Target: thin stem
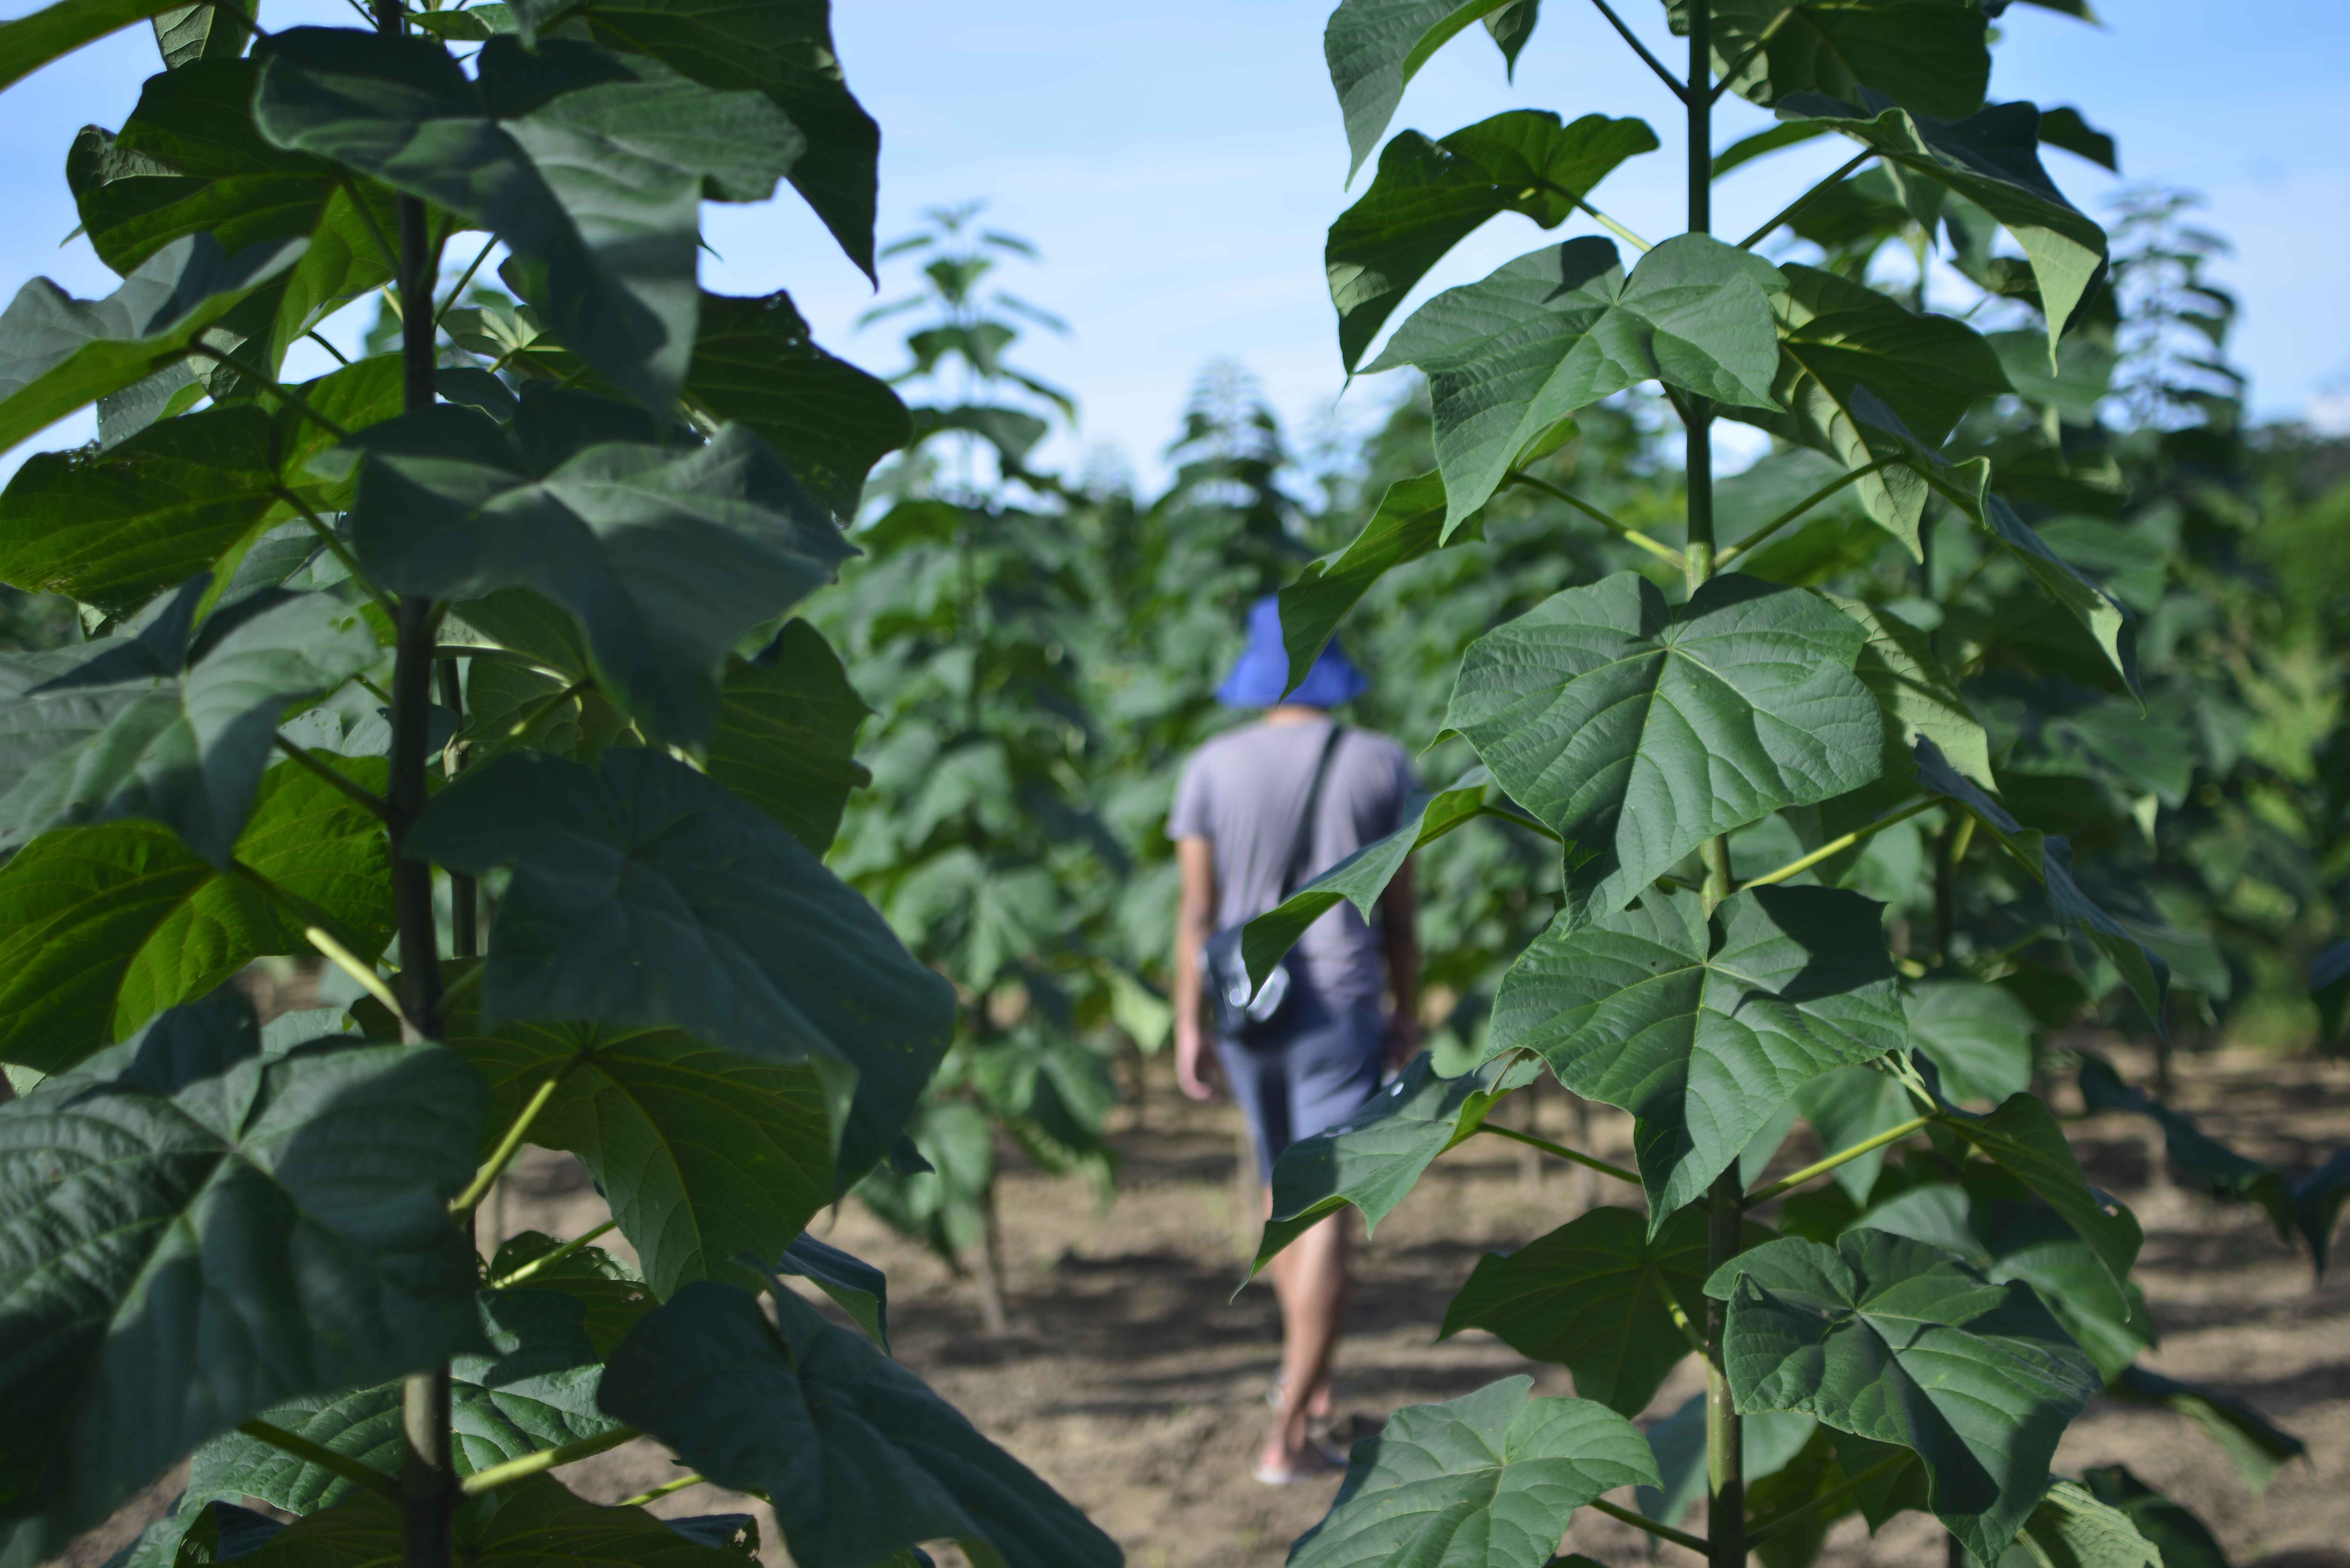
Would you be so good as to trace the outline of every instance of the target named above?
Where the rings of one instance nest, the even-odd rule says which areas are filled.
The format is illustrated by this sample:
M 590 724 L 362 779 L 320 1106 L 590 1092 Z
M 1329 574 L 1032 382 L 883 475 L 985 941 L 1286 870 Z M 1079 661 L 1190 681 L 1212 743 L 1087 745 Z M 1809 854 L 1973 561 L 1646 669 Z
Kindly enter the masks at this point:
M 1775 1198 L 1815 1178 L 1918 1131 L 1937 1118 L 1930 1115 L 1918 1116 L 1755 1190 L 1744 1199 L 1751 1206 Z
M 1739 244 L 1738 249 L 1751 249 L 1782 224 L 1791 220 L 1814 201 L 1877 153 L 1870 148 L 1858 153 L 1821 182 L 1793 201 Z
M 1592 0 L 1596 6 L 1624 39 L 1676 97 L 1686 103 L 1690 95 L 1681 83 L 1637 36 L 1605 0 Z
M 1744 1568 L 1748 1558 L 1745 1527 L 1742 1420 L 1735 1407 L 1725 1368 L 1726 1302 L 1709 1299 L 1705 1342 L 1709 1560 L 1713 1568 Z M 1713 1272 L 1729 1264 L 1742 1249 L 1743 1211 L 1735 1162 L 1714 1181 L 1709 1199 L 1709 1269 Z
M 361 961 L 347 947 L 322 927 L 313 925 L 305 928 L 304 937 L 328 960 L 357 981 L 400 1023 L 405 1035 L 409 1026 L 404 1009 L 399 998 L 374 969 Z
M 1701 1356 L 1706 1353 L 1706 1344 L 1703 1336 L 1691 1322 L 1659 1271 L 1650 1275 L 1670 1318 L 1692 1350 Z
M 1481 814 L 1492 816 L 1529 830 L 1555 843 L 1563 842 L 1561 836 L 1544 825 L 1530 817 L 1500 806 L 1486 805 L 1480 807 Z
M 1930 797 L 1912 804 L 1898 812 L 1840 836 L 1804 856 L 1743 883 L 1746 888 L 1772 885 L 1795 876 L 1903 821 L 1947 803 Z
M 1682 553 L 1625 524 L 1588 503 L 1556 486 L 1517 470 L 1511 470 L 1504 482 L 1519 484 L 1550 496 L 1579 511 L 1679 570 L 1686 568 Z
M 305 332 L 304 336 L 323 348 L 341 365 L 347 367 L 351 363 L 350 359 L 320 334 L 315 330 Z
M 1727 566 L 1731 561 L 1756 547 L 1781 528 L 1793 522 L 1842 489 L 1887 467 L 1894 466 L 1901 460 L 1889 458 L 1878 460 L 1861 468 L 1850 471 L 1820 488 L 1768 522 L 1737 544 L 1721 552 L 1716 560 L 1717 568 Z
M 529 1129 L 556 1092 L 565 1074 L 558 1072 L 543 1082 L 522 1109 L 466 1189 L 449 1202 L 449 1209 L 454 1214 L 469 1213 L 480 1202 L 519 1150 Z
M 352 780 L 317 759 L 305 748 L 296 743 L 281 733 L 274 737 L 276 747 L 286 754 L 379 817 L 388 819 L 390 807 L 386 801 L 368 791 Z
M 359 1461 L 273 1424 L 258 1419 L 249 1419 L 240 1424 L 238 1431 L 317 1468 L 325 1469 L 366 1490 L 396 1500 L 400 1494 L 399 1483 L 391 1477 Z
M 320 412 L 300 395 L 251 364 L 234 355 L 207 344 L 198 343 L 191 352 L 234 370 L 270 392 L 339 441 L 348 441 L 351 433 L 347 428 Z
M 1757 1547 L 1766 1541 L 1837 1505 L 1867 1483 L 1908 1465 L 1915 1456 L 1906 1450 L 1890 1457 L 1836 1485 L 1797 1508 L 1750 1531 L 1748 1540 L 1750 1547 Z
M 477 1470 L 463 1480 L 459 1490 L 466 1496 L 473 1496 L 615 1448 L 641 1435 L 635 1430 L 625 1427 L 608 1433 L 541 1450 Z
M 498 242 L 498 238 L 494 233 L 485 241 L 480 251 L 464 270 L 433 313 L 432 325 L 437 331 L 444 318 L 477 270 Z
M 611 1505 L 613 1507 L 638 1507 L 685 1489 L 703 1482 L 704 1477 L 696 1471 L 690 1473 Z
M 617 1220 L 608 1220 L 575 1239 L 519 1266 L 508 1273 L 488 1282 L 487 1289 L 497 1290 L 512 1288 L 566 1260 L 617 1227 Z
M 1797 7 L 1791 4 L 1782 10 L 1761 32 L 1754 42 L 1738 56 L 1721 74 L 1709 94 L 1709 102 L 1717 101 L 1755 56 L 1761 53 L 1778 31 L 1794 14 Z
M 462 959 L 479 957 L 478 881 L 473 875 L 451 872 L 452 898 L 452 957 Z M 463 684 L 455 657 L 447 657 L 444 647 L 435 646 L 435 661 L 442 705 L 459 717 L 461 729 L 464 708 Z M 444 776 L 452 782 L 460 775 L 469 762 L 469 745 L 453 736 L 443 750 Z
M 1602 1498 L 1593 1499 L 1589 1505 L 1596 1511 L 1645 1532 L 1659 1539 L 1702 1554 L 1709 1549 L 1706 1541 L 1612 1503 Z
M 1525 1132 L 1490 1122 L 1480 1124 L 1478 1131 L 1503 1137 L 1526 1145 L 1599 1173 L 1610 1176 L 1634 1186 L 1640 1186 L 1640 1177 L 1636 1173 Z
M 291 506 L 358 584 L 390 618 L 396 619 L 397 607 L 393 600 L 366 576 L 348 545 L 317 513 L 293 491 L 282 484 L 272 488 L 278 500 Z

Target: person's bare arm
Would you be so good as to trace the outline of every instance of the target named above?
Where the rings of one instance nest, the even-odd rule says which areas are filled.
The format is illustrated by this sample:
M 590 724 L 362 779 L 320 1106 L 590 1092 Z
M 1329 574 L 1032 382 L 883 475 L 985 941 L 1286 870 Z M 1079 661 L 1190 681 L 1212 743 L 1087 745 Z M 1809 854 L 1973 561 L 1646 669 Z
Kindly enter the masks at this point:
M 1380 901 L 1382 946 L 1392 1008 L 1388 1025 L 1387 1051 L 1388 1064 L 1399 1069 L 1420 1049 L 1419 992 L 1421 953 L 1417 930 L 1416 857 L 1408 857 L 1384 893 Z
M 1212 932 L 1216 900 L 1215 874 L 1211 841 L 1201 836 L 1186 836 L 1176 840 L 1180 880 L 1173 964 L 1174 1028 L 1179 1084 L 1186 1096 L 1202 1102 L 1213 1096 L 1217 1071 L 1202 1016 L 1199 971 L 1201 950 Z

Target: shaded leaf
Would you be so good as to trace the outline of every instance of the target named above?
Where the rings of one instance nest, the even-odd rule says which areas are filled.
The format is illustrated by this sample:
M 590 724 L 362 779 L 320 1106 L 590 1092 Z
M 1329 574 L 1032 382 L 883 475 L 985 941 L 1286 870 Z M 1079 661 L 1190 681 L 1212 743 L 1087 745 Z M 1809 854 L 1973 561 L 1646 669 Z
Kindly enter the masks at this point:
M 881 1270 L 804 1231 L 787 1247 L 776 1267 L 777 1272 L 807 1278 L 845 1311 L 886 1355 L 889 1350 L 887 1330 L 887 1278 Z
M 1804 1410 L 1840 1430 L 1910 1449 L 1923 1460 L 1934 1514 L 1981 1560 L 1994 1561 L 2040 1499 L 2057 1439 L 2099 1383 L 2095 1368 L 2022 1282 L 1997 1285 L 1933 1248 L 1877 1231 L 1846 1234 L 1835 1251 L 1804 1240 L 1783 1239 L 1734 1258 L 1706 1282 L 1707 1294 L 1729 1303 L 1723 1355 L 1738 1408 Z
M 2034 1020 L 2014 994 L 2002 986 L 1967 980 L 1922 981 L 1912 988 L 1907 1009 L 1912 1043 L 1936 1064 L 1944 1091 L 1957 1100 L 1999 1103 L 2030 1087 Z
M 1398 1409 L 1378 1434 L 1357 1443 L 1345 1481 L 1328 1514 L 1292 1547 L 1290 1568 L 1357 1568 L 1404 1562 L 1433 1568 L 1530 1568 L 1549 1562 L 1574 1511 L 1615 1487 L 1658 1480 L 1647 1443 L 1623 1417 L 1591 1400 L 1530 1397 L 1533 1378 L 1516 1376 L 1453 1400 Z
M 1461 7 L 1461 0 L 1341 0 L 1326 23 L 1324 37 L 1325 58 L 1341 109 L 1350 150 L 1349 182 L 1384 134 L 1410 75 L 1407 63 L 1427 36 Z
M 1677 1526 L 1707 1491 L 1706 1395 L 1700 1390 L 1645 1433 L 1661 1476 L 1658 1486 L 1639 1488 L 1636 1494 L 1640 1513 L 1650 1519 Z M 1796 1412 L 1756 1411 L 1742 1419 L 1743 1476 L 1752 1482 L 1783 1471 L 1809 1444 L 1819 1427 L 1815 1417 Z
M 1981 109 L 1991 66 L 1984 14 L 1974 6 L 1927 0 L 1711 0 L 1712 66 L 1718 78 L 1740 67 L 1727 86 L 1766 109 L 1789 93 L 1808 92 L 1852 99 L 1869 88 L 1923 112 L 1955 119 Z M 1687 0 L 1667 0 L 1673 32 L 1687 36 Z
M 1885 719 L 1889 775 L 1908 771 L 1908 761 L 1920 737 L 1930 738 L 1946 759 L 1965 776 L 1988 784 L 1991 778 L 1989 738 L 1950 675 L 1935 655 L 1930 636 L 1890 610 L 1831 593 L 1825 597 L 1866 628 L 1867 638 L 1855 661 L 1854 673 L 1877 697 Z
M 2110 1397 L 2168 1408 L 2193 1421 L 2229 1457 L 2256 1495 L 2264 1491 L 2279 1469 L 2292 1459 L 2309 1461 L 2304 1441 L 2280 1428 L 2246 1402 L 2218 1390 L 2174 1379 L 2140 1366 L 2129 1366 L 2110 1380 L 2106 1391 Z
M 816 346 L 787 294 L 781 292 L 748 299 L 704 293 L 686 391 L 718 419 L 743 424 L 768 441 L 816 498 L 844 523 L 856 515 L 868 472 L 881 456 L 910 442 L 914 432 L 906 408 L 886 383 Z M 729 16 L 764 16 L 787 11 L 789 6 L 773 5 L 748 11 L 731 6 Z
M 983 1436 L 922 1383 L 857 1334 L 830 1324 L 790 1291 L 773 1283 L 774 1325 L 745 1290 L 698 1281 L 650 1315 L 618 1350 L 606 1372 L 602 1399 L 607 1411 L 660 1439 L 685 1462 L 723 1487 L 762 1490 L 774 1501 L 792 1560 L 812 1566 L 873 1563 L 925 1540 L 955 1539 L 982 1568 L 1057 1568 L 1122 1561 L 1116 1545 L 1041 1480 Z
M 706 757 L 709 774 L 767 814 L 819 857 L 830 847 L 850 793 L 870 783 L 869 772 L 854 759 L 857 736 L 870 711 L 849 684 L 837 654 L 808 623 L 795 618 L 754 660 L 732 662 L 722 688 L 721 708 Z
M 1898 1050 L 1907 1035 L 1892 965 L 1880 931 L 1880 906 L 1848 890 L 1765 886 L 1731 895 L 1707 922 L 1695 900 L 1649 893 L 1630 909 L 1606 914 L 1581 929 L 1555 919 L 1508 971 L 1496 997 L 1487 1049 L 1538 1051 L 1566 1088 L 1633 1113 L 1637 1159 L 1651 1204 L 1651 1231 L 1699 1195 L 1803 1085 L 1828 1070 Z
M 394 930 L 388 846 L 380 820 L 307 770 L 286 764 L 267 774 L 234 852 L 235 871 L 222 871 L 188 851 L 169 829 L 134 820 L 55 830 L 28 844 L 0 869 L 0 1057 L 56 1073 L 112 1041 L 124 1039 L 159 1012 L 208 993 L 258 956 L 309 951 L 303 928 L 320 923 L 370 962 Z M 341 770 L 380 792 L 384 765 L 355 762 Z M 273 885 L 299 902 L 290 908 L 268 890 Z
M 638 1508 L 601 1507 L 578 1499 L 555 1480 L 542 1476 L 527 1479 L 457 1509 L 452 1557 L 479 1568 L 749 1568 L 757 1531 L 747 1515 L 663 1521 Z M 373 1493 L 359 1493 L 336 1507 L 294 1521 L 239 1561 L 253 1568 L 388 1568 L 405 1560 L 399 1505 Z
M 1361 533 L 1335 558 L 1310 562 L 1279 595 L 1281 622 L 1292 690 L 1303 681 L 1340 623 L 1386 572 L 1421 558 L 1447 543 L 1482 539 L 1482 518 L 1473 517 L 1447 539 L 1443 527 L 1447 505 L 1442 480 L 1433 472 L 1391 483 Z
M 558 1293 L 580 1303 L 584 1310 L 582 1324 L 599 1360 L 605 1360 L 630 1329 L 657 1303 L 639 1270 L 599 1247 L 580 1247 L 550 1263 L 541 1263 L 525 1279 L 509 1289 Z M 568 1244 L 533 1230 L 507 1237 L 488 1266 L 492 1282 L 502 1281 Z
M 15 1350 L 0 1380 L 0 1515 L 16 1519 L 16 1546 L 36 1561 L 132 1494 L 194 1444 L 286 1397 L 376 1382 L 428 1366 L 474 1340 L 473 1260 L 445 1204 L 473 1173 L 484 1096 L 463 1064 L 437 1045 L 322 1044 L 265 1059 L 250 1004 L 226 995 L 162 1014 L 137 1037 L 0 1109 L 0 1334 Z
M 2128 1515 L 2103 1501 L 2077 1483 L 2059 1479 L 2051 1481 L 2043 1497 L 2026 1520 L 2015 1542 L 1999 1560 L 2002 1566 L 2021 1561 L 2018 1568 L 2167 1568 L 2164 1555 L 2140 1533 Z
M 579 618 L 598 680 L 649 735 L 700 745 L 717 720 L 722 665 L 735 640 L 827 582 L 853 550 L 775 456 L 745 428 L 729 425 L 701 448 L 670 446 L 608 400 L 531 386 L 510 432 L 473 410 L 437 404 L 373 427 L 319 463 L 357 464 L 359 495 L 348 521 L 359 561 L 384 587 L 438 597 L 471 598 L 517 587 L 536 590 Z
M 304 241 L 255 245 L 230 255 L 207 234 L 174 240 L 140 263 L 111 295 L 94 300 L 78 300 L 44 277 L 26 283 L 0 317 L 0 451 L 13 446 L 56 421 L 184 358 L 192 344 L 241 301 L 290 267 L 304 253 Z
M 1578 1393 L 1622 1415 L 1635 1416 L 1646 1407 L 1665 1377 L 1692 1349 L 1666 1307 L 1668 1293 L 1691 1324 L 1704 1322 L 1702 1286 L 1707 1272 L 1707 1215 L 1694 1205 L 1671 1216 L 1652 1240 L 1644 1216 L 1629 1209 L 1598 1207 L 1509 1254 L 1487 1252 L 1448 1307 L 1440 1339 L 1468 1328 L 1484 1328 L 1529 1359 L 1567 1366 Z
M 1576 238 L 1510 262 L 1482 281 L 1437 295 L 1402 324 L 1367 373 L 1415 365 L 1429 375 L 1439 466 L 1447 488 L 1447 532 L 1481 508 L 1533 442 L 1576 410 L 1613 392 L 1651 379 L 1723 403 L 1770 408 L 1778 353 L 1768 295 L 1785 287 L 1782 274 L 1761 259 L 1705 234 L 1684 234 L 1648 251 L 1627 278 L 1612 241 L 1596 237 Z
M 1493 1060 L 1456 1079 L 1439 1078 L 1430 1055 L 1423 1052 L 1347 1122 L 1326 1132 L 1296 1140 L 1280 1154 L 1271 1177 L 1272 1203 L 1251 1276 L 1302 1233 L 1347 1204 L 1362 1211 L 1367 1235 L 1402 1199 L 1436 1157 L 1476 1133 L 1493 1103 L 1531 1078 L 1537 1067 L 1508 1059 Z
M 2272 1167 L 2241 1155 L 2200 1130 L 2192 1117 L 2161 1104 L 2124 1081 L 2108 1062 L 2093 1052 L 2083 1051 L 2076 1078 L 2085 1108 L 2093 1112 L 2119 1111 L 2144 1116 L 2162 1128 L 2168 1159 L 2178 1170 L 2211 1197 L 2254 1203 L 2267 1214 L 2281 1241 L 2290 1242 L 2293 1232 L 2293 1204 L 2283 1176 Z
M 242 54 L 255 29 L 250 0 L 226 0 L 223 3 L 203 3 L 160 13 L 151 18 L 159 50 L 168 70 L 177 70 L 204 59 L 235 58 Z
M 2296 1225 L 2311 1249 L 2314 1268 L 2321 1279 L 2328 1261 L 2330 1239 L 2346 1199 L 2350 1199 L 2350 1147 L 2335 1153 L 2319 1168 L 2295 1182 L 2292 1189 Z
M 1337 316 L 1342 362 L 1350 372 L 1402 298 L 1451 248 L 1492 218 L 1513 210 L 1552 230 L 1575 210 L 1575 203 L 1623 160 L 1658 148 L 1655 133 L 1641 120 L 1587 114 L 1568 126 L 1548 111 L 1521 109 L 1505 112 L 1433 140 L 1414 130 L 1399 134 L 1381 152 L 1375 179 L 1366 194 L 1333 223 L 1325 247 L 1326 270 Z
M 192 635 L 189 618 L 206 584 L 200 577 L 184 587 L 138 630 L 42 653 L 0 655 L 0 848 L 16 846 L 57 826 L 144 818 L 162 823 L 213 865 L 227 867 L 269 760 L 280 717 L 296 703 L 324 695 L 380 660 L 380 651 L 359 611 L 324 593 L 265 596 L 220 614 Z
M 2124 1514 L 2158 1553 L 2162 1568 L 2228 1568 L 2228 1558 L 2208 1529 L 2189 1511 L 2147 1486 L 2122 1465 L 2092 1468 L 2084 1474 L 2085 1490 L 2104 1504 Z
M 180 0 L 56 0 L 51 5 L 0 26 L 0 88 L 5 88 L 35 70 L 126 26 L 175 8 Z
M 755 1059 L 842 1063 L 857 1070 L 856 1105 L 836 1134 L 837 1189 L 845 1189 L 895 1142 L 945 1048 L 955 1008 L 948 983 L 907 955 L 877 913 L 772 820 L 715 783 L 660 753 L 613 748 L 595 772 L 549 756 L 507 755 L 444 791 L 411 833 L 411 852 L 473 874 L 512 865 L 515 877 L 496 913 L 482 996 L 484 1022 L 494 1028 L 512 1019 L 567 1019 L 627 1028 L 675 1029 Z M 752 1250 L 762 1257 L 778 1254 L 789 1235 Z
M 1883 725 L 1876 698 L 1852 671 L 1866 631 L 1820 596 L 1730 573 L 1712 577 L 1683 605 L 1669 607 L 1654 584 L 1629 572 L 1560 593 L 1474 642 L 1463 659 L 1444 724 L 1465 734 L 1509 795 L 1565 839 L 1569 917 L 1590 919 L 1621 906 L 1711 836 L 1743 826 L 1783 806 L 1818 802 L 1866 784 L 1881 770 Z

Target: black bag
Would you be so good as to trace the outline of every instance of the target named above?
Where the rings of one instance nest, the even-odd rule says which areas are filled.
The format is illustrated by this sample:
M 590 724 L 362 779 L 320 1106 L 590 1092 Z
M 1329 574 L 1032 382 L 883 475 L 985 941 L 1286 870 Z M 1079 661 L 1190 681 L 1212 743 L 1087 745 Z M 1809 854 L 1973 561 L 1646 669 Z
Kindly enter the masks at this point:
M 1203 944 L 1200 963 L 1200 978 L 1207 1014 L 1216 1035 L 1244 1044 L 1269 1034 L 1284 1015 L 1292 986 L 1286 955 L 1253 992 L 1241 950 L 1245 921 L 1216 932 Z M 1344 727 L 1334 722 L 1322 746 L 1294 837 L 1275 907 L 1285 900 L 1306 877 L 1325 781 Z

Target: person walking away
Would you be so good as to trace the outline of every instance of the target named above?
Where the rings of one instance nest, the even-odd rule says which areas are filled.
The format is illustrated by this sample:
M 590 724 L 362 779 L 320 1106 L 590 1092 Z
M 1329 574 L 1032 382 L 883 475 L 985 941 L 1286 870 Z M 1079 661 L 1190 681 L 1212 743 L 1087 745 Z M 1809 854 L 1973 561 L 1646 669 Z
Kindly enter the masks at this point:
M 1388 737 L 1338 723 L 1331 711 L 1366 691 L 1368 683 L 1334 640 L 1292 691 L 1276 599 L 1268 596 L 1251 608 L 1247 645 L 1216 697 L 1224 706 L 1265 710 L 1259 720 L 1207 741 L 1185 765 L 1168 825 L 1180 868 L 1174 985 L 1177 1072 L 1184 1094 L 1201 1102 L 1228 1088 L 1252 1131 L 1269 1216 L 1273 1166 L 1291 1142 L 1337 1127 L 1376 1093 L 1385 1068 L 1399 1068 L 1419 1047 L 1417 999 L 1419 961 L 1411 867 L 1408 861 L 1383 896 L 1376 929 L 1345 899 L 1308 929 L 1288 959 L 1286 992 L 1270 1020 L 1220 1033 L 1201 989 L 1202 952 L 1212 938 L 1274 907 L 1302 882 L 1401 826 L 1416 784 L 1405 749 Z M 1283 1319 L 1283 1358 L 1274 1425 L 1255 1468 L 1260 1480 L 1284 1485 L 1343 1468 L 1343 1458 L 1315 1441 L 1309 1428 L 1330 1417 L 1330 1372 L 1348 1297 L 1351 1210 L 1340 1210 L 1297 1239 L 1269 1265 Z M 1278 976 L 1259 995 L 1260 1005 L 1274 994 Z

